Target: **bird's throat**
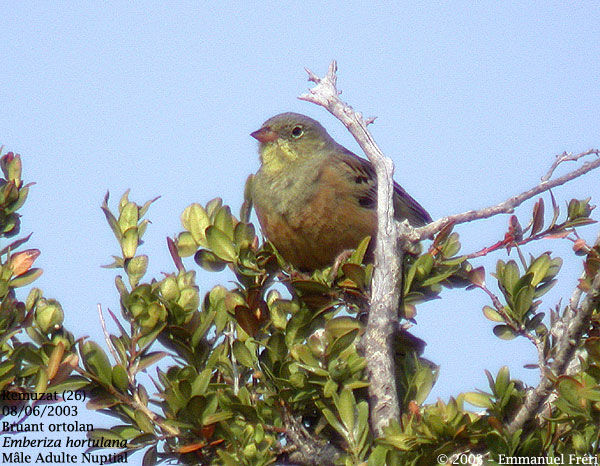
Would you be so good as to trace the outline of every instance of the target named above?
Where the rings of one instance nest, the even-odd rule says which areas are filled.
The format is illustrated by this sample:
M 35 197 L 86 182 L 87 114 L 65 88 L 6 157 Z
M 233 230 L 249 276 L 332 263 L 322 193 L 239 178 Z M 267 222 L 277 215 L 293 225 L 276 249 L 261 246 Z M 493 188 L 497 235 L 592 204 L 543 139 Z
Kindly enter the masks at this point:
M 262 164 L 262 169 L 267 173 L 272 175 L 289 169 L 289 165 L 298 159 L 298 154 L 294 151 L 292 149 L 287 141 L 279 140 L 273 143 L 266 143 L 261 149 L 260 156 Z

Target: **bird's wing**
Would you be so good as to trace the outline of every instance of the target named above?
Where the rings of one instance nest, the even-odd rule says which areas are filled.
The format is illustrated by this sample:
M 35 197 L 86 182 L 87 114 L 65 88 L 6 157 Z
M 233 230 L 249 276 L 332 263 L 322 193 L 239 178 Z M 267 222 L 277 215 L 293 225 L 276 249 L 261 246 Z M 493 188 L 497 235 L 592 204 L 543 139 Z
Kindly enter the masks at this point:
M 375 170 L 370 161 L 363 159 L 340 145 L 335 152 L 335 156 L 341 161 L 340 165 L 345 175 L 355 183 L 356 189 L 357 200 L 360 206 L 370 209 L 376 209 L 377 195 L 377 186 Z M 415 200 L 398 184 L 394 181 L 394 199 L 395 219 L 400 220 L 407 219 L 412 226 L 416 227 L 423 226 L 433 221 L 427 211 Z

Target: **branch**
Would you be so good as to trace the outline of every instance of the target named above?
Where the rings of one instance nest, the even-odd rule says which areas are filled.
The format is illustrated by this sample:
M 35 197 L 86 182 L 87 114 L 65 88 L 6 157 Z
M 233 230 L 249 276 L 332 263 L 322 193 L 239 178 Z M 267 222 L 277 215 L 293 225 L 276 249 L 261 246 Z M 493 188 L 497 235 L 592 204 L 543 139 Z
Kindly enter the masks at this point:
M 579 177 L 600 166 L 600 158 L 591 162 L 587 162 L 577 169 L 551 181 L 543 181 L 538 185 L 518 195 L 514 196 L 499 204 L 478 210 L 473 210 L 462 213 L 444 217 L 431 223 L 426 226 L 409 231 L 407 239 L 414 242 L 431 237 L 449 224 L 458 224 L 491 217 L 500 214 L 511 213 L 517 206 L 539 194 Z M 576 160 L 586 155 L 594 154 L 599 155 L 600 150 L 592 149 L 575 156 L 571 156 L 570 160 Z
M 512 433 L 522 428 L 526 422 L 535 417 L 542 409 L 544 404 L 548 398 L 554 385 L 553 378 L 564 374 L 570 365 L 578 347 L 583 333 L 589 328 L 591 315 L 600 303 L 600 269 L 594 277 L 592 283 L 580 307 L 574 308 L 578 303 L 582 293 L 576 289 L 562 319 L 557 320 L 552 327 L 551 332 L 557 336 L 557 352 L 550 366 L 549 371 L 542 371 L 542 376 L 539 385 L 527 394 L 525 401 L 517 413 L 507 427 L 508 432 Z M 600 244 L 600 234 L 596 242 L 596 246 Z
M 287 407 L 284 406 L 282 412 L 282 418 L 284 426 L 284 432 L 287 439 L 290 444 L 284 453 L 288 461 L 293 464 L 310 465 L 333 465 L 343 452 L 331 444 L 310 434 L 303 424 L 301 420 L 288 411 Z
M 115 364 L 117 364 L 121 361 L 111 340 L 106 326 L 105 321 L 100 303 L 97 304 L 97 309 L 104 337 L 109 350 L 115 361 Z
M 177 437 L 180 433 L 178 428 L 166 423 L 164 418 L 150 410 L 140 399 L 136 390 L 133 397 L 123 394 L 113 386 L 105 383 L 97 377 L 97 376 L 78 366 L 74 366 L 74 370 L 87 379 L 94 382 L 97 385 L 105 390 L 118 400 L 121 403 L 131 408 L 135 411 L 140 411 L 145 414 L 148 418 L 164 432 L 165 432 L 171 437 Z
M 398 279 L 401 275 L 402 251 L 397 249 L 398 229 L 394 219 L 393 196 L 393 162 L 383 155 L 367 128 L 373 119 L 364 120 L 361 114 L 356 112 L 347 104 L 340 99 L 336 84 L 337 63 L 332 60 L 326 77 L 320 78 L 307 69 L 309 80 L 317 84 L 298 98 L 324 107 L 347 127 L 373 165 L 377 176 L 377 212 L 378 226 L 374 252 L 375 260 L 370 301 L 370 308 L 364 343 L 369 384 L 370 417 L 371 426 L 377 436 L 382 436 L 384 427 L 392 420 L 400 420 L 400 408 L 397 394 L 392 342 L 394 322 L 397 318 L 397 305 L 399 301 L 399 288 Z M 410 231 L 410 227 L 400 225 L 405 230 Z
M 574 156 L 572 153 L 563 152 L 562 154 L 558 154 L 554 162 L 547 173 L 541 179 L 542 182 L 548 181 L 551 177 L 555 169 L 562 163 L 566 161 L 575 161 L 582 157 L 593 154 L 598 155 L 598 150 L 591 149 Z

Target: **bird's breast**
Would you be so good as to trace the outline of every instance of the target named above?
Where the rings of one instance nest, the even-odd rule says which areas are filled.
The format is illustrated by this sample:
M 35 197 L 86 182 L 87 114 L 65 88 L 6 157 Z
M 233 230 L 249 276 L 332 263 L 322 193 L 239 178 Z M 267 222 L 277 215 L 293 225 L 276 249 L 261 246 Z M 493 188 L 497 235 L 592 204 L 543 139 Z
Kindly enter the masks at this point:
M 269 179 L 258 174 L 254 181 L 254 204 L 264 234 L 275 246 L 286 260 L 301 270 L 311 270 L 331 265 L 337 255 L 346 249 L 355 248 L 365 236 L 374 234 L 374 213 L 359 207 L 355 198 L 348 195 L 343 186 L 329 183 L 322 170 L 312 172 L 315 176 L 311 179 L 300 177 L 281 177 L 277 179 Z

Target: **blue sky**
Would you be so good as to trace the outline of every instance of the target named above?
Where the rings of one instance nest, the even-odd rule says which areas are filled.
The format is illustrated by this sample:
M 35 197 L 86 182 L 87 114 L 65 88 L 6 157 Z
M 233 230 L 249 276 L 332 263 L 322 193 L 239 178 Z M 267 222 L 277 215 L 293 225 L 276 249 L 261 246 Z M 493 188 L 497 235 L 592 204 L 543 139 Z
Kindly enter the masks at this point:
M 600 8 L 596 2 L 437 2 L 347 2 L 335 6 L 313 1 L 286 4 L 266 1 L 253 3 L 165 2 L 11 2 L 1 5 L 3 39 L 0 43 L 0 145 L 22 154 L 26 181 L 36 181 L 23 217 L 22 233 L 35 233 L 28 244 L 43 251 L 37 263 L 46 272 L 35 284 L 64 305 L 67 327 L 77 334 L 102 340 L 95 304 L 118 310 L 113 270 L 100 269 L 118 249 L 99 207 L 107 189 L 115 202 L 127 187 L 138 203 L 160 195 L 148 214 L 151 222 L 141 251 L 151 256 L 149 277 L 174 270 L 164 239 L 180 231 L 179 214 L 189 204 L 220 196 L 237 211 L 241 202 L 244 180 L 259 167 L 255 141 L 248 135 L 270 116 L 283 111 L 303 112 L 321 121 L 339 142 L 360 154 L 350 134 L 323 109 L 295 98 L 307 89 L 305 66 L 322 75 L 333 57 L 338 61 L 341 96 L 362 113 L 379 117 L 371 129 L 382 150 L 396 162 L 396 180 L 436 218 L 497 203 L 536 184 L 558 153 L 600 147 Z M 414 332 L 429 342 L 425 356 L 441 365 L 441 375 L 430 399 L 487 387 L 484 367 L 495 373 L 503 365 L 510 365 L 511 374 L 535 385 L 538 373 L 521 367 L 538 359 L 528 341 L 498 341 L 480 310 L 487 300 L 481 291 L 445 291 L 443 299 L 420 307 Z M 581 267 L 581 260 L 570 253 L 570 244 L 550 240 L 524 249 L 536 254 L 549 249 L 566 257 L 561 286 L 545 297 L 544 310 L 569 297 Z M 507 216 L 457 228 L 467 253 L 503 238 Z M 562 205 L 572 197 L 592 196 L 597 204 L 599 173 L 593 173 L 554 192 Z M 198 274 L 202 294 L 232 276 L 223 274 Z M 475 262 L 493 269 L 501 253 Z M 526 225 L 531 211 L 531 202 L 516 212 Z M 597 225 L 580 230 L 592 242 Z

